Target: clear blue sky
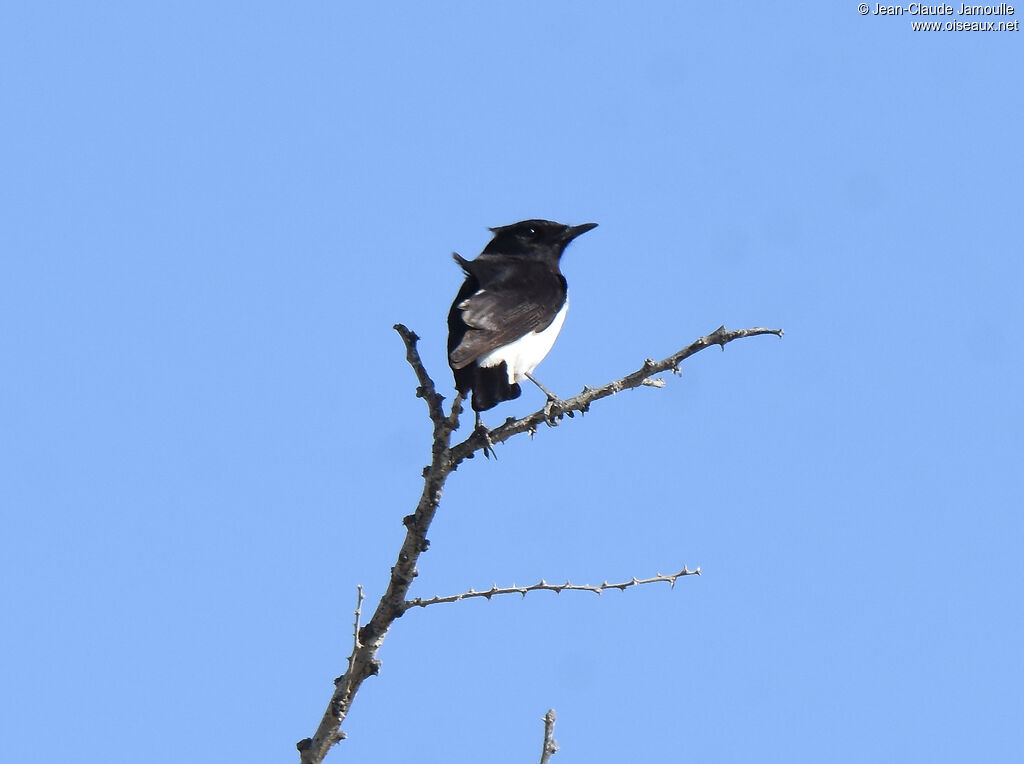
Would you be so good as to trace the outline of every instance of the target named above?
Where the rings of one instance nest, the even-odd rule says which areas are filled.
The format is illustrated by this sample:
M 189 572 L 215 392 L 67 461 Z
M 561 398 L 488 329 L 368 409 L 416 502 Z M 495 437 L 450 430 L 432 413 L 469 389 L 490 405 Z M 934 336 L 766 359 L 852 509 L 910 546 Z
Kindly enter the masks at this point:
M 446 392 L 445 316 L 461 277 L 449 253 L 477 254 L 494 226 L 529 217 L 601 224 L 572 245 L 563 262 L 573 300 L 563 334 L 537 375 L 564 395 L 611 380 L 720 326 L 783 326 L 786 339 L 756 338 L 700 353 L 662 390 L 644 388 L 599 403 L 588 416 L 499 447 L 499 461 L 470 461 L 450 480 L 413 593 L 422 596 L 539 580 L 610 581 L 701 565 L 703 577 L 608 596 L 542 594 L 409 612 L 384 643 L 382 672 L 361 690 L 335 761 L 524 763 L 539 758 L 543 711 L 558 709 L 559 762 L 1011 762 L 1024 758 L 1022 341 L 1022 33 L 912 32 L 911 17 L 861 16 L 853 2 L 745 4 L 654 2 L 309 4 L 9 4 L 0 14 L 0 359 L 0 671 L 0 759 L 12 762 L 276 762 L 296 760 L 294 742 L 312 733 L 349 651 L 356 583 L 379 598 L 428 462 L 429 423 L 392 323 L 413 327 L 430 370 Z M 532 390 L 488 415 L 491 423 L 541 407 L 542 395 Z

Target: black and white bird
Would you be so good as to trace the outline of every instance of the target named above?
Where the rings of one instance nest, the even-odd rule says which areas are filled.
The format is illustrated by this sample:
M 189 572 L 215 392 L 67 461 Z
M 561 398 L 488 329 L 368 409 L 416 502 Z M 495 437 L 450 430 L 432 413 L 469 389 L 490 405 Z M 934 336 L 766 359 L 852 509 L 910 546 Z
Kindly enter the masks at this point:
M 546 357 L 562 327 L 568 307 L 567 283 L 559 268 L 560 259 L 567 245 L 576 237 L 596 227 L 596 222 L 570 226 L 546 220 L 528 220 L 492 229 L 494 237 L 477 258 L 469 261 L 454 252 L 454 257 L 465 273 L 466 278 L 449 311 L 448 355 L 458 392 L 463 398 L 472 390 L 472 406 L 477 415 L 477 426 L 481 427 L 479 413 L 520 395 L 520 382 L 528 378 L 539 386 L 551 402 L 558 399 L 531 375 L 537 366 Z

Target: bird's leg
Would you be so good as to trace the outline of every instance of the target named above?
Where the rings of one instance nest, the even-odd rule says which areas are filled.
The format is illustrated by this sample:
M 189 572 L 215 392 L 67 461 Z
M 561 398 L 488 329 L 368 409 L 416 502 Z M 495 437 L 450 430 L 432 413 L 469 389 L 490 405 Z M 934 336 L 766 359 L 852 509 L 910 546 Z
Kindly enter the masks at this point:
M 483 452 L 486 458 L 493 456 L 496 461 L 497 458 L 496 453 L 493 448 L 493 442 L 491 441 L 489 429 L 483 423 L 479 412 L 475 410 L 475 432 L 479 433 L 483 440 Z
M 554 417 L 554 408 L 559 409 L 559 418 L 563 413 L 567 414 L 571 419 L 574 415 L 572 411 L 567 410 L 565 402 L 548 389 L 529 373 L 524 375 L 542 390 L 547 397 L 547 401 L 544 407 L 544 412 L 545 418 L 549 426 L 556 426 L 557 422 Z

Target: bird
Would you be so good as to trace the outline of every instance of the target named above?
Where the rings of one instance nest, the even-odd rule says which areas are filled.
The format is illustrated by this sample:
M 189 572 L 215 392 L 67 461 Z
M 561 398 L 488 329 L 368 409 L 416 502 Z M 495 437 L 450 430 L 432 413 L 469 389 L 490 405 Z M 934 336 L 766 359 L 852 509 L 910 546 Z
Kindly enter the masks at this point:
M 448 358 L 459 395 L 463 398 L 472 393 L 471 404 L 476 416 L 476 427 L 485 431 L 479 415 L 502 402 L 518 398 L 521 393 L 520 382 L 530 378 L 548 397 L 547 409 L 560 400 L 532 376 L 533 372 L 550 351 L 562 327 L 568 307 L 567 283 L 558 266 L 568 244 L 580 235 L 598 226 L 595 222 L 571 226 L 547 220 L 533 219 L 489 229 L 494 235 L 478 257 L 471 261 L 454 252 L 453 257 L 464 272 L 465 280 L 451 306 L 449 314 Z

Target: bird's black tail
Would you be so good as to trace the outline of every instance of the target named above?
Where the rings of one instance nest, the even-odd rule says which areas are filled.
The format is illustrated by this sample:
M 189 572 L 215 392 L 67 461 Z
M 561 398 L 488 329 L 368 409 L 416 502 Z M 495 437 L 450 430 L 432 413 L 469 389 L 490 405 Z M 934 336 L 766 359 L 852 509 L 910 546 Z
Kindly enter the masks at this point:
M 466 376 L 472 376 L 462 384 L 458 385 L 460 392 L 464 394 L 472 387 L 472 407 L 477 412 L 489 410 L 501 402 L 518 398 L 522 392 L 519 383 L 509 383 L 506 364 L 503 362 L 497 366 L 484 368 L 473 366 L 460 370 Z

